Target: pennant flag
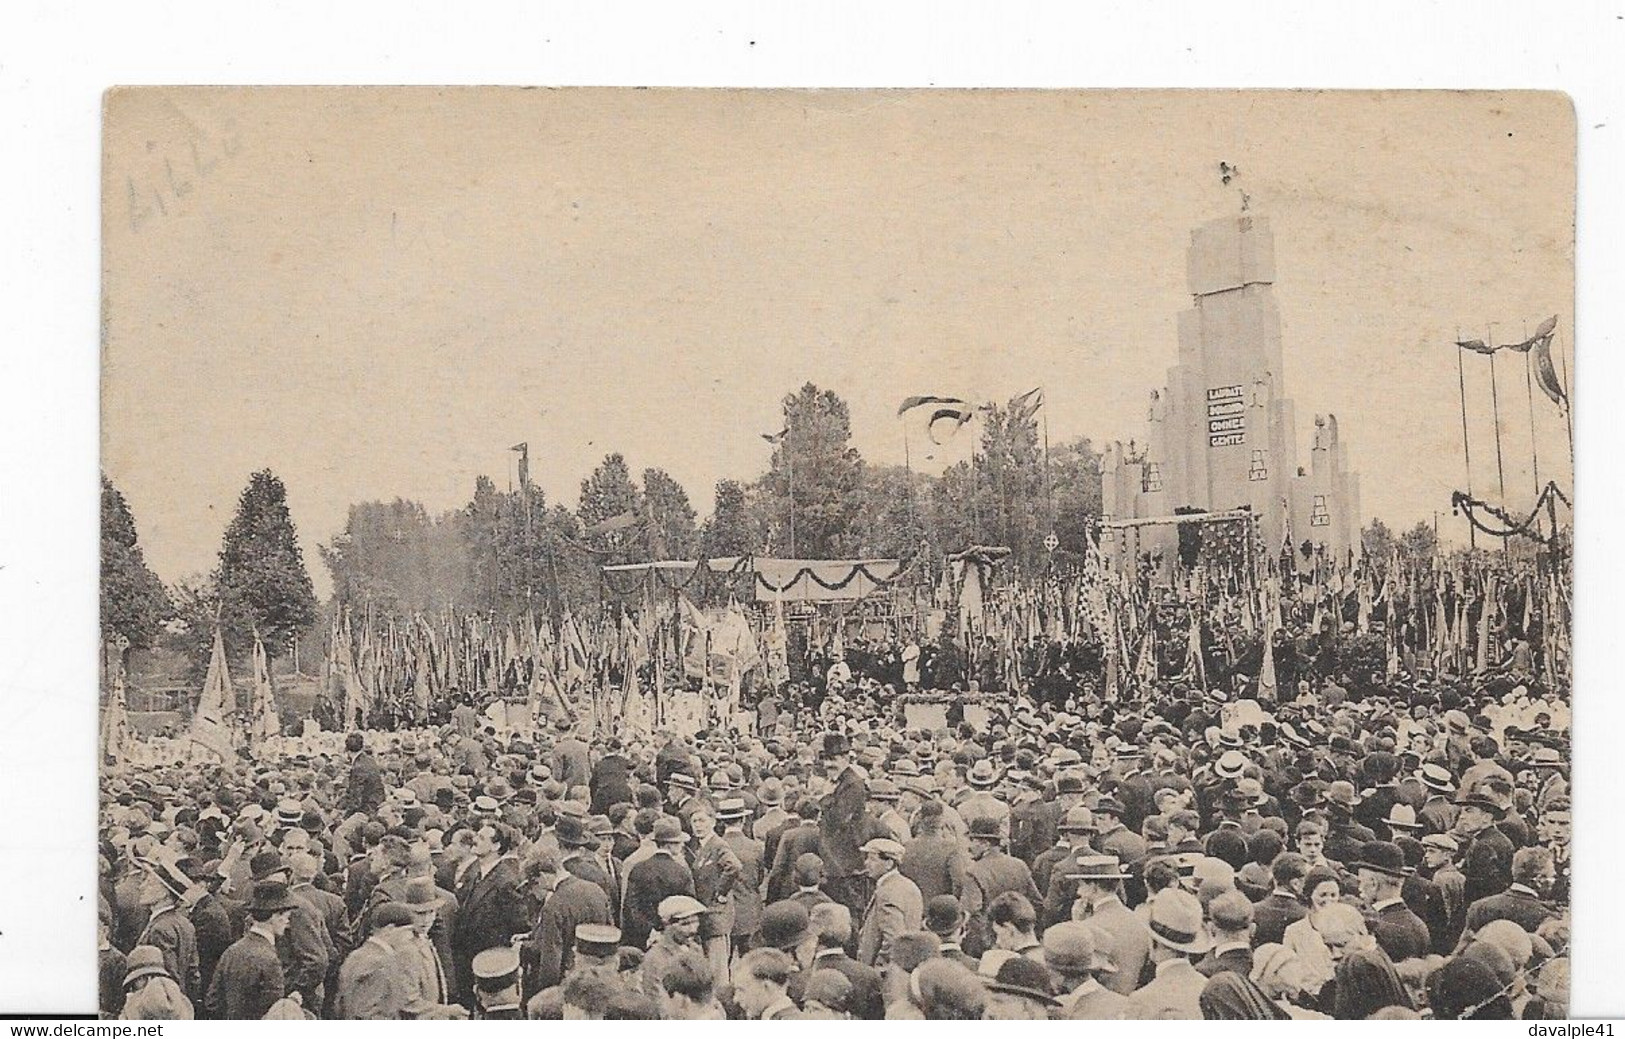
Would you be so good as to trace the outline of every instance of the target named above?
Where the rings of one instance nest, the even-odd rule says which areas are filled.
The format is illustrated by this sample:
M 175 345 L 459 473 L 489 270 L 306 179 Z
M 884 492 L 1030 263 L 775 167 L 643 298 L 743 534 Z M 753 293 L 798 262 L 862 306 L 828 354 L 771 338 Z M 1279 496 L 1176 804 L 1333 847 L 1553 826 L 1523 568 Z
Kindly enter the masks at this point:
M 638 517 L 632 510 L 606 518 L 586 528 L 583 534 L 591 536 L 622 530 L 635 525 L 638 521 Z
M 1044 392 L 1042 387 L 1037 387 L 1013 398 L 1009 403 L 1009 410 L 1012 420 L 1024 422 L 1031 419 L 1044 404 Z
M 236 755 L 229 734 L 228 712 L 235 706 L 221 633 L 216 626 L 212 651 L 202 694 L 189 731 L 189 741 L 217 755 L 223 763 L 232 761 Z
M 932 442 L 940 446 L 944 444 L 956 434 L 974 415 L 974 410 L 968 407 L 944 407 L 933 412 L 927 426 L 928 435 Z
M 930 395 L 918 395 L 905 398 L 899 407 L 897 413 L 899 417 L 917 407 L 927 404 L 956 405 L 964 406 L 968 409 L 968 402 L 961 398 Z
M 771 444 L 778 444 L 784 441 L 787 437 L 790 431 L 788 425 L 776 433 L 769 434 L 765 433 L 760 435 L 762 439 Z
M 1553 403 L 1566 408 L 1568 401 L 1567 395 L 1559 380 L 1553 364 L 1550 348 L 1553 334 L 1549 333 L 1539 339 L 1534 348 L 1536 382 Z

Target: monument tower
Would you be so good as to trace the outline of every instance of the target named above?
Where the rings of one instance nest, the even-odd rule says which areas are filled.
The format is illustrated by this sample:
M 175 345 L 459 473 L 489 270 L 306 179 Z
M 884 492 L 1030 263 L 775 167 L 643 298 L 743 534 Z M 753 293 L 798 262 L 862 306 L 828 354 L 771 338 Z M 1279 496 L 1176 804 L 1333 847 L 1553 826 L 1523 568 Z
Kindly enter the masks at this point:
M 1218 511 L 1247 507 L 1258 515 L 1266 546 L 1277 551 L 1289 526 L 1294 546 L 1309 540 L 1338 560 L 1359 547 L 1358 477 L 1350 472 L 1335 416 L 1317 416 L 1308 466 L 1299 466 L 1293 401 L 1286 395 L 1282 335 L 1273 290 L 1275 273 L 1272 235 L 1267 217 L 1244 211 L 1240 215 L 1211 221 L 1193 231 L 1187 254 L 1187 279 L 1193 305 L 1178 316 L 1178 362 L 1168 370 L 1165 387 L 1151 391 L 1144 439 L 1110 444 L 1103 460 L 1103 512 L 1107 520 L 1169 516 L 1184 508 Z M 1161 548 L 1165 560 L 1176 558 L 1177 527 L 1144 527 L 1138 534 L 1139 550 L 1146 553 Z

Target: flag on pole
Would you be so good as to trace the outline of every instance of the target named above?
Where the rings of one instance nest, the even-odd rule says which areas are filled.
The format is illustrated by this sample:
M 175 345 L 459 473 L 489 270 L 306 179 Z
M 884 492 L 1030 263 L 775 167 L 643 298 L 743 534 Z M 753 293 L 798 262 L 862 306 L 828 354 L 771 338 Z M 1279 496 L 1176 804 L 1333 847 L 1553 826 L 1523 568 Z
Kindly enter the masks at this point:
M 202 693 L 189 730 L 188 740 L 195 747 L 199 746 L 219 757 L 222 762 L 230 762 L 236 757 L 229 730 L 228 713 L 235 705 L 221 632 L 216 625 L 210 660 Z
M 263 644 L 256 634 L 253 649 L 254 685 L 253 709 L 248 733 L 250 744 L 281 734 L 281 726 L 275 703 L 268 664 L 268 658 Z

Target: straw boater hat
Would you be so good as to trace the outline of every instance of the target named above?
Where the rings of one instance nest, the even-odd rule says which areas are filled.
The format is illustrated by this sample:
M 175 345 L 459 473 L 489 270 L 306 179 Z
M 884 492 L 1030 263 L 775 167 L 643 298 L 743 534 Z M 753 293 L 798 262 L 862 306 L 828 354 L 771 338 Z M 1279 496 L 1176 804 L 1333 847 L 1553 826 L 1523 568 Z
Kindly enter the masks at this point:
M 1061 864 L 1062 874 L 1066 879 L 1098 881 L 1120 880 L 1128 878 L 1129 874 L 1124 870 L 1118 857 L 1114 855 L 1104 854 L 1079 854 Z
M 1393 831 L 1413 832 L 1423 828 L 1423 824 L 1416 822 L 1416 811 L 1409 805 L 1401 802 L 1392 806 L 1385 821 L 1386 825 Z
M 1236 750 L 1229 750 L 1220 755 L 1214 767 L 1215 774 L 1225 779 L 1234 779 L 1242 775 L 1247 765 L 1247 760 L 1241 752 Z
M 1415 774 L 1426 788 L 1436 793 L 1447 794 L 1455 792 L 1456 788 L 1451 771 L 1440 764 L 1423 764 Z

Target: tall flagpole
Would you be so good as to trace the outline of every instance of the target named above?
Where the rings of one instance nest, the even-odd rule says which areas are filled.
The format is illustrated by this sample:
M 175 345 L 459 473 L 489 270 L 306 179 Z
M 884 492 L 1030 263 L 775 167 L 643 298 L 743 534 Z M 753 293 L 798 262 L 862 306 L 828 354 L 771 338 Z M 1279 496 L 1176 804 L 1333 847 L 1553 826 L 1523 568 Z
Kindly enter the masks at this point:
M 1466 493 L 1471 497 L 1472 489 L 1470 446 L 1465 398 L 1464 368 L 1462 357 L 1462 348 L 1459 344 L 1460 340 L 1459 327 L 1456 334 L 1457 346 L 1458 372 L 1463 438 L 1464 461 L 1466 473 Z M 1476 535 L 1474 526 L 1469 522 L 1469 534 L 1470 548 L 1476 548 Z
M 1498 383 L 1496 375 L 1496 357 L 1493 339 L 1493 323 L 1487 329 L 1486 343 L 1490 350 L 1490 370 L 1492 386 L 1492 399 L 1499 494 L 1501 507 L 1505 508 L 1507 503 L 1504 481 L 1504 474 L 1502 448 L 1502 433 L 1498 397 Z M 1510 539 L 1502 538 L 1503 552 L 1510 552 Z
M 1048 424 L 1047 391 L 1041 386 L 1039 393 L 1040 401 L 1040 406 L 1043 410 L 1043 432 L 1044 466 L 1047 518 L 1052 533 L 1055 525 L 1055 515 L 1050 457 L 1050 442 Z
M 1538 441 L 1532 390 L 1532 372 L 1533 364 L 1532 351 L 1525 351 L 1526 369 L 1526 392 L 1528 401 L 1531 437 L 1531 447 L 1535 493 L 1538 499 L 1541 488 L 1538 452 Z M 1538 534 L 1539 516 L 1536 520 Z M 1527 340 L 1527 331 L 1525 327 L 1525 339 Z
M 789 558 L 797 558 L 795 542 L 795 503 L 793 425 L 788 408 L 786 412 L 785 441 L 788 472 L 787 482 L 789 494 L 788 511 L 788 526 Z

